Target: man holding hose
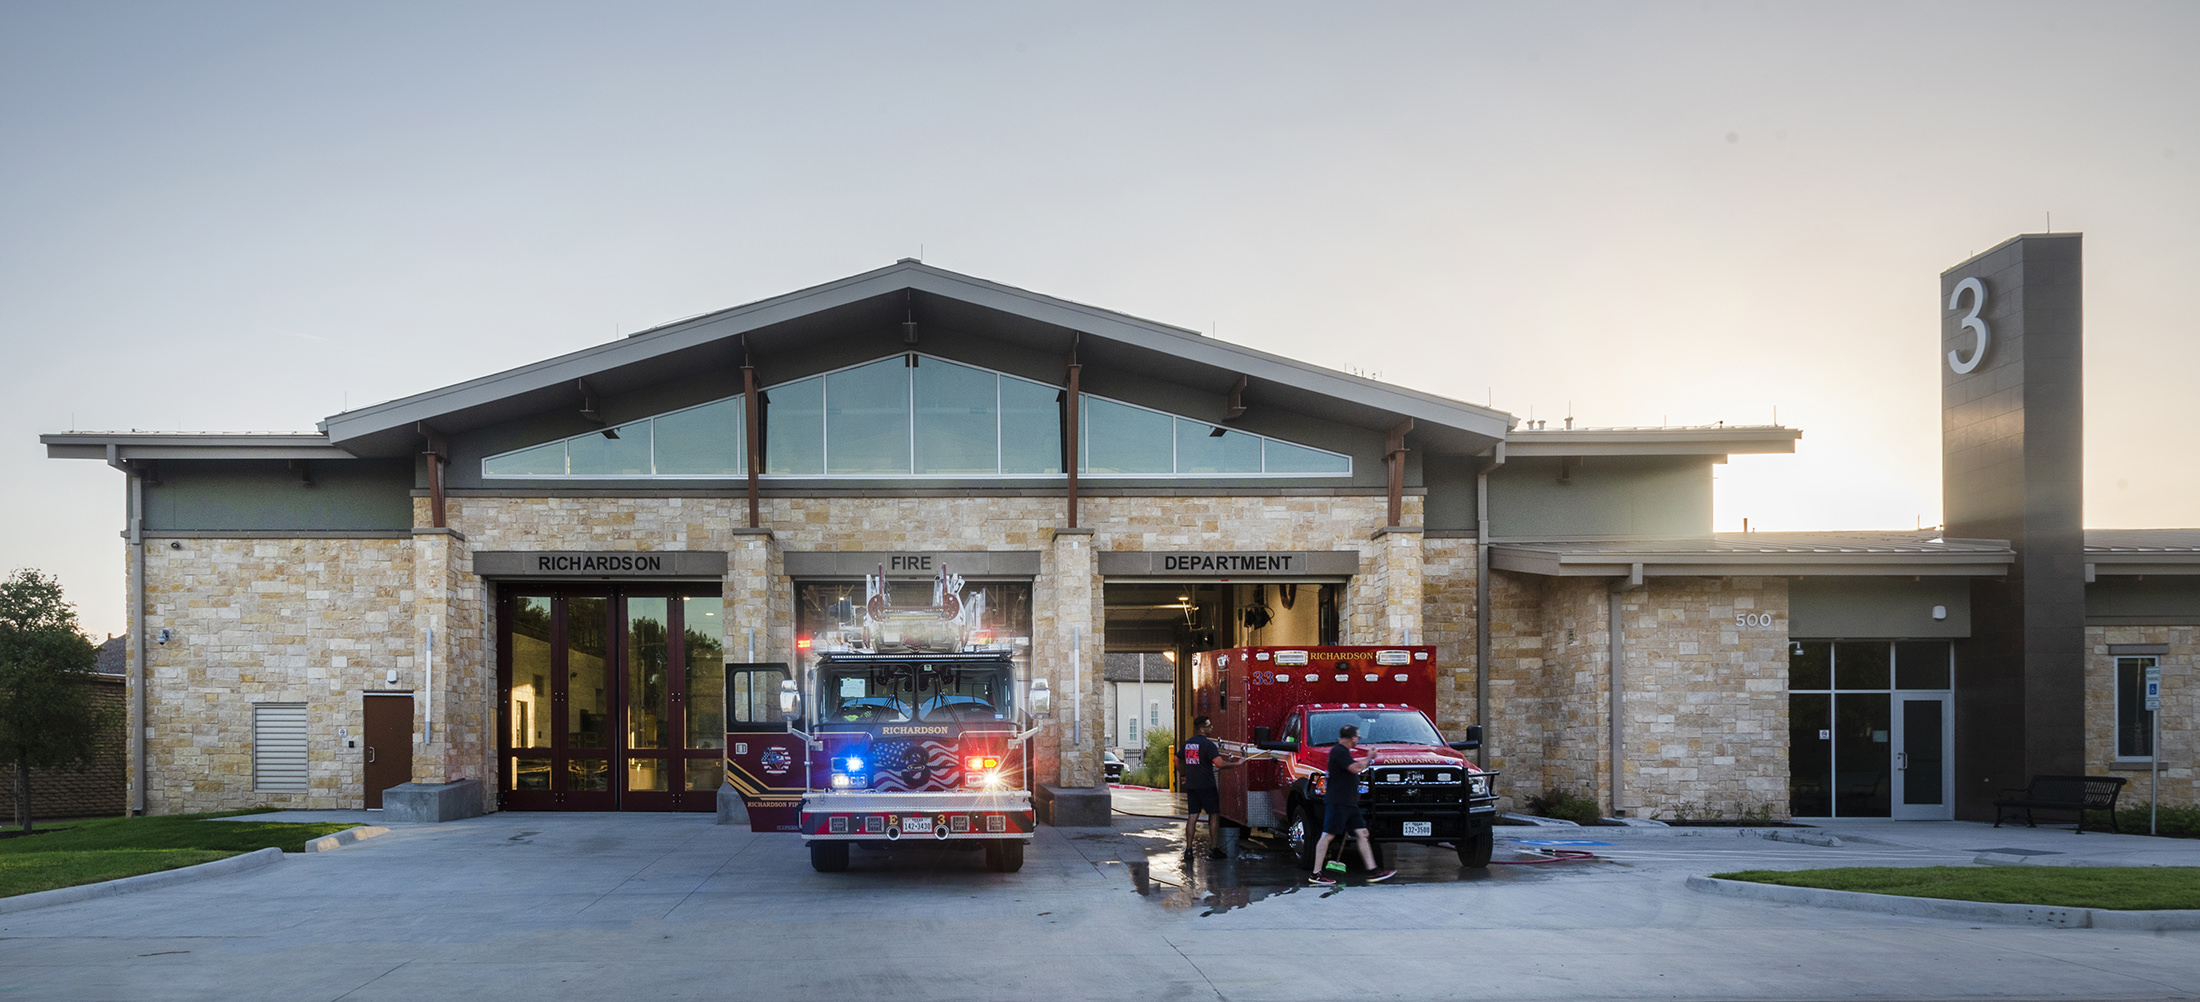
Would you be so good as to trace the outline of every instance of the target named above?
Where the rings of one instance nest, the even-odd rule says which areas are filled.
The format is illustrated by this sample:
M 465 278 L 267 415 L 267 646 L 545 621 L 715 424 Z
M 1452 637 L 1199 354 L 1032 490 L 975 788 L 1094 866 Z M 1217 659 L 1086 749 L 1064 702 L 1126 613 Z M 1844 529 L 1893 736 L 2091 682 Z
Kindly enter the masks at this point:
M 1378 870 L 1370 842 L 1367 824 L 1359 808 L 1359 774 L 1371 764 L 1372 758 L 1360 759 L 1353 754 L 1359 741 L 1358 726 L 1349 724 L 1340 728 L 1337 742 L 1331 747 L 1327 767 L 1324 822 L 1314 855 L 1314 870 L 1310 878 L 1312 883 L 1326 887 L 1337 882 L 1323 871 L 1333 839 L 1348 833 L 1357 838 L 1359 851 L 1371 882 L 1384 881 L 1395 875 L 1395 870 Z

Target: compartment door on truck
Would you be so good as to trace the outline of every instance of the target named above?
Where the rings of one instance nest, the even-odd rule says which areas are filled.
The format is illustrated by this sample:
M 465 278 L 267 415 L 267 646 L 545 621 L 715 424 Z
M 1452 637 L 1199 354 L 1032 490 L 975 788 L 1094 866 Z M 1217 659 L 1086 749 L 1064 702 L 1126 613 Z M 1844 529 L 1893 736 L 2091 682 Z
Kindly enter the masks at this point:
M 775 663 L 727 665 L 726 670 L 726 777 L 746 805 L 753 831 L 798 831 L 800 805 L 809 773 L 807 742 L 794 733 L 780 703 L 783 684 L 791 677 L 787 665 Z

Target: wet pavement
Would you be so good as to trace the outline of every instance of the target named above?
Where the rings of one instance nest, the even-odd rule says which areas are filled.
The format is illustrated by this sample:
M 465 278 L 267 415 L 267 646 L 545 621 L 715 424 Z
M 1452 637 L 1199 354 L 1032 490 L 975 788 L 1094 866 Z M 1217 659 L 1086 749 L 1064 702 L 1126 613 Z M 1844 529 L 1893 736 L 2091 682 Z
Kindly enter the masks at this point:
M 1731 899 L 1688 890 L 1687 876 L 1743 868 L 1962 863 L 1992 848 L 2013 858 L 2172 863 L 2200 856 L 2200 842 L 1965 825 L 1835 825 L 1812 829 L 1505 828 L 1488 870 L 1466 870 L 1443 848 L 1390 846 L 1396 879 L 1310 887 L 1275 844 L 1249 840 L 1227 861 L 1187 855 L 1171 803 L 1124 794 L 1112 829 L 1041 829 L 1019 874 L 987 872 L 981 854 L 947 852 L 935 844 L 855 853 L 848 873 L 815 874 L 797 837 L 714 824 L 708 815 L 502 814 L 439 825 L 393 825 L 385 836 L 243 873 L 0 917 L 0 996 L 64 1000 L 271 999 L 561 999 L 887 996 L 898 1000 L 1188 998 L 1270 1000 L 1458 997 L 1788 999 L 2200 997 L 2200 932 L 2149 933 L 1988 925 Z M 1583 861 L 1541 862 L 1568 851 L 1594 854 Z

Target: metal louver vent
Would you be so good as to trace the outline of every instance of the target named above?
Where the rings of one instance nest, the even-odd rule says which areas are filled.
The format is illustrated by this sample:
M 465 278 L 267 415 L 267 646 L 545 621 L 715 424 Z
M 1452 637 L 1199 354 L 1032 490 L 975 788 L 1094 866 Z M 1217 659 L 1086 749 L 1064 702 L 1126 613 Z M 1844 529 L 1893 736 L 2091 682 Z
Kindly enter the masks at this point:
M 258 703 L 254 705 L 253 736 L 253 778 L 255 792 L 303 793 L 308 791 L 307 708 L 304 703 Z

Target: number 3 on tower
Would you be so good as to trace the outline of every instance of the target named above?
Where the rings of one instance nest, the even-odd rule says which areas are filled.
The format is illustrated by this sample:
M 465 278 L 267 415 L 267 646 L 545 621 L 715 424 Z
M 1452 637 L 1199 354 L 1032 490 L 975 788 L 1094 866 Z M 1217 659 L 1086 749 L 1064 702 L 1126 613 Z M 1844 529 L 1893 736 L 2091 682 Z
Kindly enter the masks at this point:
M 1958 283 L 1950 295 L 1948 310 L 1958 309 L 1963 293 L 1967 290 L 1972 293 L 1970 311 L 1960 320 L 1960 328 L 1975 332 L 1976 347 L 1968 360 L 1961 359 L 1958 350 L 1949 350 L 1947 357 L 1949 367 L 1957 374 L 1967 374 L 1975 369 L 1986 353 L 1990 338 L 1988 324 L 1979 317 L 1987 296 L 1981 280 L 1971 276 Z

